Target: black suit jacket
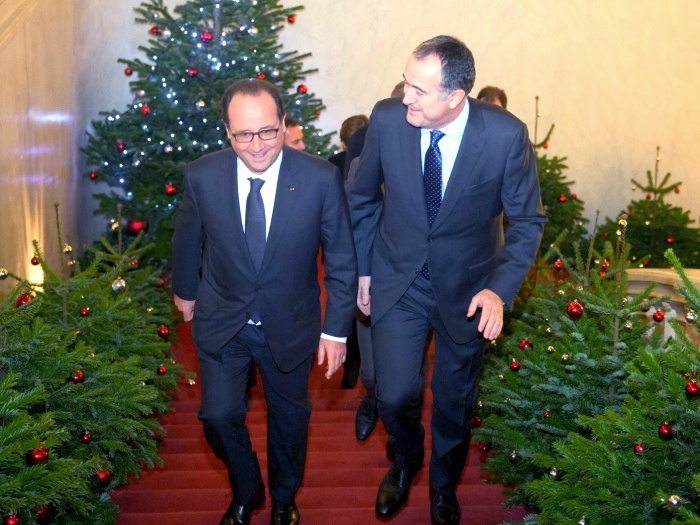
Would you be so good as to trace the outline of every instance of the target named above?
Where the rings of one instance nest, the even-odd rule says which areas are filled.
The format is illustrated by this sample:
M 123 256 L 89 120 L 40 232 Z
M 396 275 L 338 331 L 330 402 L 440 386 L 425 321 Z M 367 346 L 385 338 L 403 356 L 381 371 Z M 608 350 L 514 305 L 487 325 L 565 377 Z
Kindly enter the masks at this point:
M 440 315 L 451 337 L 458 343 L 464 343 L 478 336 L 477 322 L 467 322 L 466 311 L 473 296 L 485 287 L 497 293 L 507 306 L 512 306 L 516 294 L 536 254 L 546 220 L 542 212 L 534 155 L 525 125 L 509 113 L 494 105 L 470 99 L 468 120 L 454 166 L 434 224 L 429 226 L 424 195 L 420 138 L 420 129 L 412 126 L 406 121 L 406 107 L 397 99 L 386 99 L 375 106 L 356 173 L 347 183 L 360 275 L 371 275 L 371 318 L 375 323 L 397 302 L 416 277 L 425 261 L 429 262 L 431 281 Z M 504 213 L 509 225 L 505 233 L 503 226 Z
M 348 336 L 356 299 L 357 280 L 356 261 L 346 201 L 340 177 L 328 161 L 284 147 L 265 254 L 259 274 L 255 270 L 246 243 L 239 202 L 237 178 L 237 158 L 232 148 L 207 155 L 190 164 L 185 179 L 185 193 L 177 219 L 173 243 L 173 292 L 185 300 L 196 300 L 192 331 L 198 350 L 216 357 L 221 348 L 248 322 L 254 306 L 261 315 L 262 328 L 276 363 L 282 371 L 290 371 L 311 355 L 317 346 L 321 331 L 332 336 Z M 328 296 L 322 329 L 316 257 L 322 244 L 324 252 L 325 286 Z

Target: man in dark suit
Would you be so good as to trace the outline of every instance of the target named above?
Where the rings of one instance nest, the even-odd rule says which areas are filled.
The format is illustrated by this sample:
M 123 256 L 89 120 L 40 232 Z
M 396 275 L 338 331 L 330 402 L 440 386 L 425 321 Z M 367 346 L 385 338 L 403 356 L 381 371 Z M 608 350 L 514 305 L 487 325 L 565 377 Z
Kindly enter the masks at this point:
M 404 72 L 404 100 L 388 99 L 375 105 L 355 176 L 350 180 L 349 200 L 359 267 L 358 307 L 366 314 L 371 316 L 379 413 L 394 445 L 395 460 L 379 487 L 375 509 L 379 518 L 390 518 L 406 503 L 412 478 L 422 466 L 424 431 L 419 418 L 424 380 L 421 371 L 425 340 L 432 327 L 435 340 L 433 380 L 432 446 L 429 473 L 431 496 L 431 524 L 459 524 L 460 510 L 455 494 L 467 457 L 471 419 L 485 342 L 497 337 L 502 329 L 504 306 L 509 308 L 536 254 L 545 222 L 542 210 L 534 157 L 525 125 L 503 109 L 468 98 L 475 76 L 473 55 L 463 43 L 452 37 L 438 36 L 421 44 L 410 56 Z M 503 228 L 504 214 L 509 223 L 506 232 Z
M 357 269 L 346 199 L 337 169 L 324 160 L 284 147 L 284 106 L 277 87 L 263 80 L 241 80 L 228 87 L 222 99 L 224 122 L 232 148 L 206 155 L 189 165 L 185 179 L 185 194 L 177 219 L 173 243 L 173 288 L 175 303 L 186 321 L 192 319 L 192 333 L 199 357 L 202 404 L 199 414 L 208 444 L 227 467 L 234 498 L 220 525 L 245 525 L 264 500 L 264 487 L 259 464 L 244 423 L 248 407 L 246 387 L 251 362 L 260 369 L 268 411 L 268 480 L 272 503 L 272 525 L 298 524 L 299 516 L 294 497 L 302 482 L 311 407 L 307 392 L 314 350 L 318 346 L 318 365 L 327 362 L 327 379 L 344 363 L 345 343 L 355 306 Z M 317 255 L 322 244 L 324 252 L 325 284 L 328 298 L 322 327 L 317 272 Z

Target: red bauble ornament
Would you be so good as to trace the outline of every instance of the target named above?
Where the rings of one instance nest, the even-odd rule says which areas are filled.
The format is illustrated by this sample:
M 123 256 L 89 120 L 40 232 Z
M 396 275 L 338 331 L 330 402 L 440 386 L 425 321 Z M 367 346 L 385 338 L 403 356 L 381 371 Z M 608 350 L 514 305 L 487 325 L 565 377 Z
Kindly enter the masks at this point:
M 136 258 L 129 261 L 128 265 L 132 267 L 137 267 L 139 263 L 139 259 Z
M 665 242 L 670 245 L 674 243 L 674 238 L 669 236 L 670 237 L 666 237 Z
M 559 271 L 561 271 L 564 267 L 563 262 L 559 259 L 553 263 L 553 266 L 554 270 Z
M 658 430 L 658 434 L 661 439 L 665 440 L 669 440 L 673 438 L 673 430 L 670 424 L 666 422 L 660 426 Z
M 72 383 L 77 384 L 83 383 L 85 379 L 85 375 L 83 371 L 82 370 L 78 370 L 70 376 L 68 380 L 68 381 Z
M 491 449 L 490 445 L 481 443 L 480 442 L 477 446 L 478 450 L 482 453 L 488 453 Z
M 548 144 L 549 143 L 545 142 L 542 145 L 542 146 L 544 149 L 548 149 Z
M 32 450 L 27 453 L 26 460 L 28 465 L 36 465 L 47 464 L 49 457 L 49 452 L 45 447 L 41 446 L 37 449 Z
M 689 398 L 694 398 L 700 395 L 700 385 L 693 380 L 692 380 L 687 383 L 686 388 L 686 390 L 685 388 L 686 393 Z
M 605 231 L 604 230 L 603 235 L 606 239 L 609 235 L 609 232 L 608 231 Z
M 580 318 L 583 314 L 584 310 L 583 306 L 576 300 L 572 301 L 567 307 L 567 314 L 572 320 L 576 320 Z
M 90 312 L 90 309 L 86 307 L 82 308 L 81 307 L 80 314 L 81 317 L 85 317 L 89 316 Z
M 144 233 L 148 231 L 148 223 L 144 221 L 138 220 L 132 220 L 127 221 L 127 227 L 126 229 L 127 233 L 134 236 L 143 231 Z
M 678 187 L 677 186 L 674 190 L 675 193 L 678 194 L 680 193 L 680 188 Z
M 607 259 L 602 262 L 601 267 L 603 270 L 607 270 L 609 268 L 610 264 L 608 260 Z
M 533 347 L 533 345 L 529 339 L 525 338 L 520 341 L 518 345 L 521 350 L 525 350 Z
M 652 197 L 651 194 L 647 193 L 645 197 L 647 201 L 648 200 L 651 200 Z
M 49 510 L 46 506 L 42 506 L 37 509 L 36 514 L 37 520 L 40 524 L 44 524 L 49 523 L 50 514 Z
M 658 310 L 653 313 L 652 317 L 655 322 L 660 323 L 664 321 L 665 316 L 663 312 L 663 311 Z
M 308 91 L 308 87 L 304 84 L 299 84 L 297 88 L 297 93 L 302 95 L 307 93 Z
M 160 30 L 157 26 L 153 26 L 149 31 L 151 35 L 156 36 L 160 34 Z
M 167 369 L 166 367 L 161 365 L 157 369 L 157 373 L 159 376 L 163 376 L 167 373 Z
M 131 69 L 127 67 L 127 68 L 124 69 L 124 74 L 127 76 L 131 76 L 133 73 L 132 69 Z
M 605 277 L 607 275 L 607 271 L 605 270 L 600 270 L 598 273 L 599 276 L 601 277 Z
M 143 107 L 142 105 L 141 111 L 143 115 L 148 115 L 151 113 L 151 109 L 148 105 L 144 105 Z
M 644 446 L 640 443 L 636 443 L 633 448 L 635 454 L 640 455 L 645 451 L 645 450 Z
M 81 443 L 86 444 L 90 444 L 93 438 L 92 434 L 88 432 L 83 432 L 85 433 L 81 434 L 80 439 Z
M 17 297 L 17 298 L 15 302 L 15 306 L 18 308 L 28 303 L 32 300 L 32 296 L 28 294 L 22 294 Z
M 177 189 L 175 185 L 171 183 L 165 185 L 164 190 L 165 194 L 168 196 L 172 196 L 176 195 L 177 191 Z
M 35 266 L 39 264 L 39 261 L 37 257 L 32 257 L 30 261 L 31 264 Z
M 209 31 L 203 31 L 200 36 L 200 40 L 204 43 L 208 43 L 212 41 L 213 37 L 212 33 Z
M 625 212 L 628 217 L 631 217 L 632 216 L 632 212 L 629 210 Z
M 564 195 L 560 195 L 558 198 L 558 202 L 563 203 L 567 201 L 567 197 Z
M 519 362 L 517 360 L 513 359 L 509 366 L 510 370 L 514 372 L 518 372 L 519 371 L 521 366 Z
M 193 78 L 194 77 L 196 77 L 198 73 L 198 70 L 195 68 L 191 68 L 189 69 L 188 70 L 188 75 Z
M 158 336 L 159 336 L 164 339 L 167 339 L 169 335 L 169 330 L 167 326 L 165 325 L 160 325 L 157 331 Z
M 577 193 L 572 193 L 572 197 L 573 199 L 577 199 Z
M 107 486 L 111 480 L 111 472 L 107 470 L 101 470 L 96 473 L 96 477 L 101 486 Z
M 295 23 L 296 19 L 296 16 L 294 15 L 289 15 L 287 18 L 288 23 L 292 24 Z
M 471 418 L 470 423 L 470 428 L 477 428 L 481 427 L 482 423 L 481 419 L 477 416 L 476 415 Z
M 92 180 L 96 180 L 97 176 L 97 173 L 95 171 L 91 171 L 88 176 Z
M 263 73 L 261 72 L 257 74 L 257 79 L 262 80 L 264 80 L 266 77 L 267 76 Z
M 551 414 L 550 413 L 549 411 L 545 411 L 543 415 L 544 415 L 544 418 L 549 418 Z
M 6 516 L 4 520 L 4 525 L 18 525 L 20 524 L 20 520 L 18 516 L 14 514 L 9 514 L 11 515 Z
M 650 309 L 646 301 L 642 304 L 641 312 L 645 312 L 645 313 L 649 311 Z
M 123 152 L 126 148 L 126 147 L 125 143 L 124 143 L 120 141 L 120 142 L 117 143 L 117 149 L 121 152 Z

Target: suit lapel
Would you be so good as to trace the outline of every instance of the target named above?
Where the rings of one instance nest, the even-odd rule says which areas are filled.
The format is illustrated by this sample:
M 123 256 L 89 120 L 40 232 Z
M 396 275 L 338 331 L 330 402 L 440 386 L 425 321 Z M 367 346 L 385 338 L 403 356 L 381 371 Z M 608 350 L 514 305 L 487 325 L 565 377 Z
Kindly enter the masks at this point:
M 484 146 L 484 142 L 481 136 L 485 128 L 481 111 L 477 106 L 470 104 L 468 119 L 450 178 L 444 193 L 443 199 L 432 227 L 433 230 L 441 224 L 450 214 L 458 199 L 468 184 L 479 156 Z
M 411 157 L 405 160 L 408 169 L 406 174 L 406 178 L 403 182 L 406 186 L 407 190 L 413 199 L 416 210 L 426 218 L 426 226 L 427 224 L 427 210 L 424 193 L 423 184 L 423 175 L 421 151 L 421 133 L 420 128 L 413 127 L 404 120 L 399 136 L 400 143 L 399 152 L 410 152 Z
M 272 259 L 273 254 L 283 235 L 286 224 L 293 219 L 293 213 L 297 198 L 299 181 L 298 172 L 290 155 L 284 155 L 280 169 L 275 196 L 275 201 L 272 213 L 269 232 L 268 234 L 265 252 L 261 266 L 260 273 L 264 272 L 267 266 Z

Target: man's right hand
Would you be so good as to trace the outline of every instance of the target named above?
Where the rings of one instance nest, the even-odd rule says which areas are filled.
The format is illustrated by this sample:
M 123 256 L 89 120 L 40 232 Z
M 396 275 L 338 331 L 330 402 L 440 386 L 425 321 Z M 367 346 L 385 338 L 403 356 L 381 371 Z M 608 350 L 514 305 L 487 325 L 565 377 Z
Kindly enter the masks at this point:
M 174 303 L 178 310 L 183 313 L 184 322 L 191 321 L 193 317 L 195 304 L 196 300 L 185 300 L 181 298 L 174 294 Z
M 358 279 L 358 284 L 357 305 L 361 312 L 366 316 L 370 316 L 370 288 L 371 276 L 360 276 Z

